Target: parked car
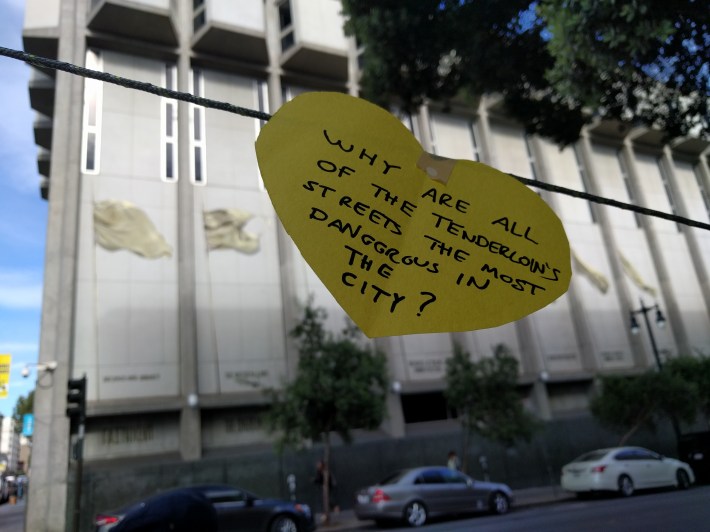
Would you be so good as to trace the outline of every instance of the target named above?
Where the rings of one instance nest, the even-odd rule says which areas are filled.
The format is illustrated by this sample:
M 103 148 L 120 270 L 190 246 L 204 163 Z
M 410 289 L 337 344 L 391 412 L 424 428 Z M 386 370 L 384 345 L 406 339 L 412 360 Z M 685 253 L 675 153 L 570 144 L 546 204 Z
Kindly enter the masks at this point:
M 641 489 L 674 486 L 685 490 L 696 480 L 692 468 L 686 463 L 640 447 L 617 447 L 595 450 L 584 454 L 562 467 L 561 482 L 562 488 L 582 496 L 593 492 L 602 491 L 618 492 L 621 496 L 630 497 L 636 489 Z
M 2 475 L 0 478 L 0 504 L 1 504 L 9 500 L 11 493 L 14 480 L 13 476 Z
M 679 438 L 678 448 L 679 457 L 690 464 L 696 477 L 696 482 L 706 483 L 710 482 L 710 431 L 684 434 Z
M 376 484 L 356 492 L 354 511 L 359 520 L 373 520 L 379 525 L 383 525 L 389 521 L 402 521 L 409 526 L 416 527 L 422 526 L 432 517 L 472 513 L 480 510 L 498 514 L 508 513 L 514 498 L 512 490 L 505 484 L 476 480 L 460 472 L 445 467 L 431 466 L 397 471 Z
M 152 507 L 157 515 L 172 509 L 164 503 L 170 494 L 189 492 L 207 499 L 217 512 L 218 532 L 311 532 L 317 528 L 309 505 L 277 499 L 262 498 L 248 491 L 228 485 L 205 485 L 171 490 L 143 499 L 114 511 L 102 513 L 96 516 L 94 524 L 96 532 L 107 532 L 116 527 L 125 519 L 131 518 L 138 511 L 145 515 Z M 194 530 L 200 530 L 207 527 L 198 527 Z M 179 507 L 174 511 L 180 511 Z

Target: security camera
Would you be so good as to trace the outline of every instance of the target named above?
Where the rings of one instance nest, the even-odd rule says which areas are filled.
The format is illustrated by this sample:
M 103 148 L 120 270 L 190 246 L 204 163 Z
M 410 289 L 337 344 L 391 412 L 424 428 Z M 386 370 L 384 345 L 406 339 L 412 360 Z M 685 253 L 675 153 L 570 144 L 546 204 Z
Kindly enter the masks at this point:
M 51 361 L 46 363 L 29 363 L 25 365 L 21 371 L 21 375 L 25 378 L 29 377 L 30 373 L 30 366 L 36 366 L 38 374 L 38 379 L 46 373 L 52 374 L 57 368 L 59 364 L 55 361 Z

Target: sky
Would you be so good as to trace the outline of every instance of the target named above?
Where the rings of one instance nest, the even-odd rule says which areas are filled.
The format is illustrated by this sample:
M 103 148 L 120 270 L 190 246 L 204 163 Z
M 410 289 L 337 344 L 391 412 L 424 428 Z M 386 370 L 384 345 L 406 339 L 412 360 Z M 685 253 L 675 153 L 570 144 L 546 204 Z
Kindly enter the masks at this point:
M 32 124 L 35 116 L 29 104 L 28 81 L 31 68 L 21 61 L 0 56 L 0 354 L 12 354 L 12 362 L 8 398 L 0 398 L 0 416 L 11 416 L 18 397 L 27 395 L 34 387 L 36 372 L 32 366 L 29 378 L 23 378 L 21 372 L 26 363 L 36 363 L 38 358 L 44 255 L 48 204 L 39 195 L 40 176 L 36 165 L 37 149 L 34 143 Z M 22 50 L 21 37 L 24 13 L 24 0 L 1 0 L 0 5 L 0 47 Z

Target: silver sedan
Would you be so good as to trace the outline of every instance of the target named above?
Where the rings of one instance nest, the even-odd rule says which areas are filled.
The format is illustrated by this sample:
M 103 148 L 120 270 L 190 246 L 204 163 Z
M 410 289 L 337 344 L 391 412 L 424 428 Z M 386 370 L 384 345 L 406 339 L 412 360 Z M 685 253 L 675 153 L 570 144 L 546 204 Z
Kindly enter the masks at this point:
M 562 467 L 561 484 L 562 488 L 582 496 L 597 491 L 615 491 L 624 496 L 631 496 L 636 489 L 668 487 L 688 488 L 695 480 L 693 471 L 687 463 L 665 456 L 641 447 L 619 447 L 595 450 L 584 454 Z
M 354 511 L 359 520 L 373 520 L 380 525 L 392 520 L 401 521 L 413 527 L 423 526 L 430 517 L 471 513 L 480 511 L 501 514 L 507 513 L 513 503 L 513 491 L 505 484 L 475 480 L 460 472 L 443 467 L 433 466 L 415 468 L 396 472 L 374 485 L 357 491 Z

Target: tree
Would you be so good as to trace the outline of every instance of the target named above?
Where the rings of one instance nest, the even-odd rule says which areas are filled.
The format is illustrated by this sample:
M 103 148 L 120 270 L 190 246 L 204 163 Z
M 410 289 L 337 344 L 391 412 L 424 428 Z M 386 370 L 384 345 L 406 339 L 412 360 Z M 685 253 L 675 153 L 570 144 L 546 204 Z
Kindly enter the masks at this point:
M 651 370 L 640 375 L 631 377 L 615 376 L 601 377 L 601 392 L 593 398 L 590 405 L 592 414 L 604 425 L 611 429 L 623 432 L 618 445 L 624 445 L 634 433 L 642 427 L 655 430 L 659 419 L 669 418 L 692 423 L 696 416 L 698 391 L 694 383 L 687 382 L 680 376 L 669 371 Z
M 459 345 L 455 343 L 453 356 L 446 361 L 446 384 L 445 396 L 452 407 L 456 408 L 466 436 L 465 450 L 468 446 L 468 433 L 473 432 L 491 440 L 510 446 L 518 439 L 529 440 L 540 423 L 524 408 L 517 388 L 518 361 L 508 353 L 504 345 L 497 346 L 492 357 L 483 358 L 477 362 L 472 361 L 469 354 Z M 467 453 L 463 452 L 462 467 L 466 471 Z
M 335 336 L 325 330 L 324 323 L 327 316 L 323 309 L 313 308 L 309 302 L 304 311 L 303 316 L 291 333 L 297 345 L 300 356 L 296 378 L 281 390 L 269 392 L 274 403 L 267 418 L 269 428 L 273 431 L 278 431 L 278 444 L 281 451 L 285 445 L 300 446 L 306 440 L 322 441 L 324 449 L 323 460 L 323 505 L 326 524 L 329 520 L 330 504 L 329 496 L 331 433 L 337 433 L 348 444 L 352 439 L 351 430 L 355 428 L 373 430 L 381 424 L 384 418 L 388 378 L 385 355 L 357 343 L 358 329 L 350 323 L 340 335 Z
M 668 360 L 664 365 L 664 370 L 672 374 L 677 375 L 685 382 L 693 385 L 697 391 L 697 400 L 698 408 L 705 418 L 706 423 L 710 426 L 710 357 L 681 356 Z
M 475 98 L 492 93 L 501 95 L 508 113 L 523 124 L 529 133 L 537 133 L 564 144 L 577 140 L 581 127 L 597 116 L 662 128 L 670 138 L 697 131 L 705 136 L 710 136 L 710 113 L 708 99 L 710 88 L 710 13 L 705 3 L 694 0 L 667 2 L 660 0 L 506 0 L 343 0 L 347 31 L 355 35 L 364 46 L 364 67 L 362 86 L 365 97 L 383 106 L 395 103 L 410 111 L 426 99 L 445 102 L 455 97 Z
M 12 416 L 14 421 L 14 431 L 19 434 L 22 430 L 23 424 L 23 419 L 25 414 L 33 414 L 34 393 L 34 389 L 26 396 L 20 396 L 17 400 Z

